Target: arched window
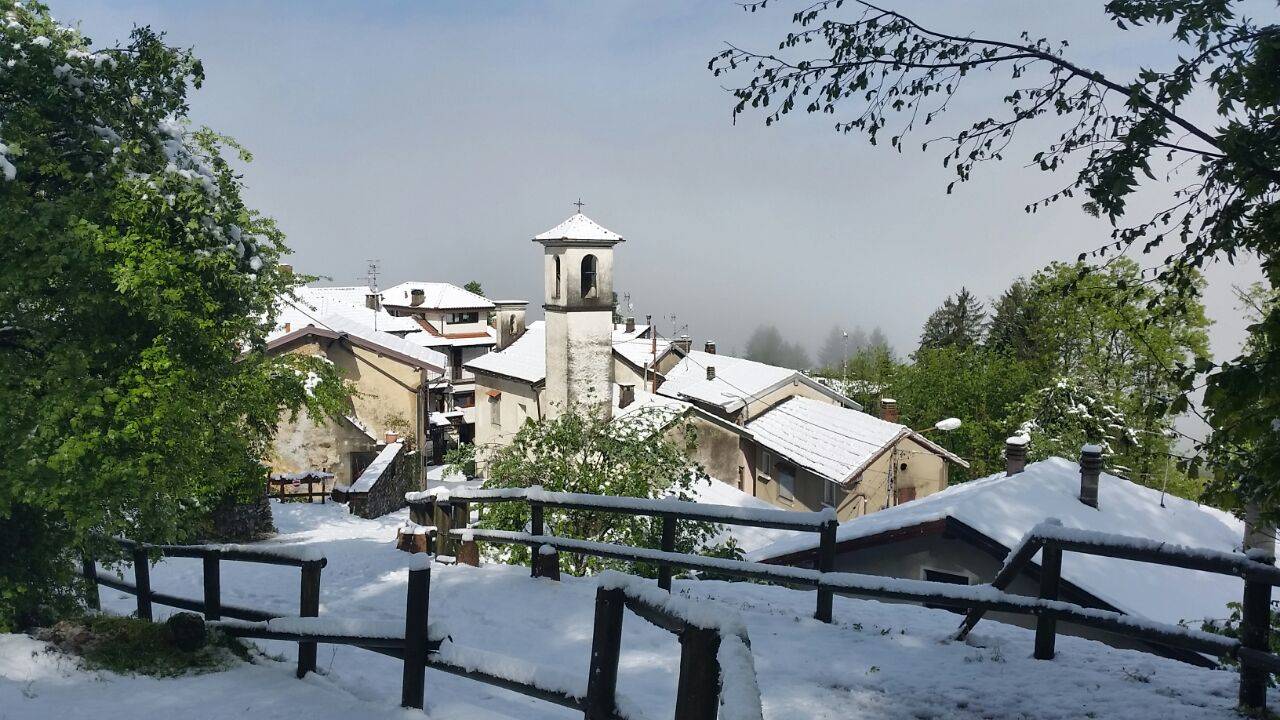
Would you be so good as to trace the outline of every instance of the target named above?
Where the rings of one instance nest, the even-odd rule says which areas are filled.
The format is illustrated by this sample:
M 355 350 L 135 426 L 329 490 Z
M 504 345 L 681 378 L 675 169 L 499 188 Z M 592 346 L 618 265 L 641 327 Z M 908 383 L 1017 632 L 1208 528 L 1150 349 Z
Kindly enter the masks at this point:
M 558 299 L 561 295 L 561 259 L 557 254 L 554 258 L 554 266 L 555 282 L 553 292 L 553 297 Z
M 581 297 L 586 298 L 596 297 L 597 292 L 597 258 L 593 255 L 587 255 L 583 257 L 581 265 Z

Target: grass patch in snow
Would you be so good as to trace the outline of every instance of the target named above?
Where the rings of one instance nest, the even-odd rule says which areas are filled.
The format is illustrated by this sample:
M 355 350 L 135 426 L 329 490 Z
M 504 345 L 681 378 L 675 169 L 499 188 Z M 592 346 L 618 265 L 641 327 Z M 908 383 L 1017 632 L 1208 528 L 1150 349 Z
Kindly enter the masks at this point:
M 215 630 L 209 630 L 206 644 L 194 650 L 184 650 L 177 645 L 167 624 L 114 615 L 94 614 L 60 622 L 37 632 L 36 637 L 51 643 L 62 651 L 78 656 L 86 669 L 111 671 L 119 674 L 167 677 L 224 670 L 239 662 L 251 662 L 249 647 L 237 639 Z

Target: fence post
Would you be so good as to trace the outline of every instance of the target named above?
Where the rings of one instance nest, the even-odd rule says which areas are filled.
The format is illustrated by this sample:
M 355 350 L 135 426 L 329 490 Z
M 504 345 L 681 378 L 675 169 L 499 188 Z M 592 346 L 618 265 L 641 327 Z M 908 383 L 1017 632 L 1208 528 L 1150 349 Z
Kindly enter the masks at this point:
M 316 560 L 308 560 L 301 564 L 300 617 L 318 617 L 321 579 L 321 572 L 324 562 Z M 308 672 L 316 670 L 316 660 L 317 646 L 315 642 L 298 642 L 298 658 L 297 677 L 302 678 Z
M 203 568 L 203 584 L 205 611 L 205 620 L 221 620 L 220 583 L 220 549 L 211 549 L 206 551 L 202 558 Z
M 436 556 L 451 556 L 455 553 L 451 552 L 452 542 L 450 531 L 452 527 L 452 512 L 453 504 L 449 502 L 435 502 L 434 507 L 434 516 L 433 523 L 437 529 Z
M 831 572 L 834 568 L 836 537 L 838 526 L 838 520 L 832 519 L 822 523 L 820 531 L 820 542 L 817 559 L 817 570 L 822 573 Z M 819 586 L 817 593 L 817 607 L 814 618 L 826 623 L 832 622 L 833 590 Z
M 1270 616 L 1271 586 L 1267 583 L 1254 581 L 1250 575 L 1246 575 L 1242 603 L 1239 639 L 1243 647 L 1265 652 L 1270 652 Z M 1275 564 L 1275 528 L 1260 521 L 1260 512 L 1256 505 L 1249 503 L 1246 507 L 1245 518 L 1244 551 L 1252 558 L 1266 564 Z M 1269 677 L 1268 671 L 1240 662 L 1239 704 L 1247 711 L 1260 711 L 1266 708 L 1266 694 Z
M 82 556 L 82 574 L 89 584 L 86 593 L 86 602 L 89 608 L 93 610 L 100 610 L 101 606 L 100 601 L 99 588 L 97 580 L 96 563 L 86 551 Z
M 666 552 L 675 552 L 676 518 L 670 514 L 663 514 L 662 520 L 661 549 Z M 659 566 L 658 581 L 659 587 L 664 590 L 671 591 L 673 568 L 666 563 Z
M 140 544 L 135 546 L 132 552 L 134 570 L 137 607 L 137 614 L 140 619 L 153 620 L 149 574 L 149 561 L 146 549 Z
M 675 720 L 715 720 L 718 714 L 720 679 L 720 667 L 718 661 L 720 638 L 717 630 L 687 626 L 680 636 L 681 656 L 675 712 Z
M 414 524 L 427 526 L 432 525 L 434 512 L 434 501 L 418 502 L 410 504 L 410 519 Z
M 541 536 L 544 532 L 544 506 L 540 503 L 530 501 L 529 505 L 531 513 L 530 534 L 534 536 Z M 540 569 L 539 550 L 535 547 L 531 547 L 531 577 L 540 577 Z
M 616 687 L 625 599 L 623 590 L 599 587 L 596 595 L 592 647 L 584 720 L 612 720 L 616 710 Z
M 1043 600 L 1058 600 L 1062 555 L 1062 548 L 1046 543 L 1042 548 L 1042 555 L 1039 597 Z M 1042 660 L 1053 659 L 1055 654 L 1056 632 L 1056 615 L 1042 609 L 1037 618 L 1034 651 L 1034 658 Z
M 428 628 L 430 568 L 410 570 L 406 600 L 405 633 L 404 637 L 405 643 L 402 684 L 402 706 L 421 709 L 424 703 L 425 672 L 428 652 Z

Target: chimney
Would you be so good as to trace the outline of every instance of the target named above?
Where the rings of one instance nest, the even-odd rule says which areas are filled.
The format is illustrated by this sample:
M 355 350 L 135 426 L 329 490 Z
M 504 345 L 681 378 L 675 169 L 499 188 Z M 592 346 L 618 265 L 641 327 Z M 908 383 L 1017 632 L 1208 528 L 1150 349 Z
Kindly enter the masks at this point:
M 880 418 L 888 422 L 899 423 L 899 410 L 896 400 L 889 398 L 880 398 Z
M 671 341 L 671 345 L 685 355 L 687 355 L 691 352 L 692 342 L 691 338 L 687 335 L 682 335 L 678 338 Z
M 632 384 L 621 384 L 619 387 L 619 409 L 625 408 L 634 402 L 635 392 L 635 386 Z
M 629 333 L 634 332 L 636 328 L 635 318 L 633 316 L 629 316 L 625 318 L 625 331 Z
M 380 294 L 371 292 L 366 294 L 366 308 L 374 310 L 380 309 L 381 305 L 381 299 Z
M 425 290 L 420 288 L 415 288 L 411 290 L 411 295 L 410 304 L 415 307 L 423 304 L 425 300 Z
M 713 341 L 705 341 L 704 346 L 704 351 L 708 354 L 716 354 L 716 343 Z
M 1030 438 L 1026 435 L 1016 435 L 1007 438 L 1005 450 L 1006 468 L 1006 476 L 1011 476 L 1023 472 L 1026 464 L 1027 446 Z
M 387 444 L 391 444 L 397 442 L 399 439 L 399 432 L 392 430 L 387 430 L 385 433 L 385 440 Z
M 658 387 L 657 350 L 657 333 L 652 322 L 652 315 L 646 315 L 646 323 L 651 341 L 651 358 L 648 371 L 653 373 L 650 381 L 650 392 L 656 395 Z
M 280 263 L 279 266 L 282 273 L 287 276 L 292 276 L 294 273 L 294 269 L 292 265 L 287 263 Z
M 287 322 L 283 325 L 284 332 L 288 333 L 289 332 L 291 331 L 291 323 Z
M 714 380 L 716 377 L 716 370 L 714 366 L 707 366 L 706 371 L 706 380 Z
M 493 349 L 498 352 L 508 347 L 523 335 L 525 331 L 525 316 L 527 301 L 509 301 L 495 301 L 495 319 L 497 335 L 497 341 Z
M 1081 480 L 1079 498 L 1082 503 L 1094 508 L 1098 508 L 1098 499 L 1099 483 L 1103 462 L 1101 445 L 1087 444 L 1082 447 L 1079 461 Z

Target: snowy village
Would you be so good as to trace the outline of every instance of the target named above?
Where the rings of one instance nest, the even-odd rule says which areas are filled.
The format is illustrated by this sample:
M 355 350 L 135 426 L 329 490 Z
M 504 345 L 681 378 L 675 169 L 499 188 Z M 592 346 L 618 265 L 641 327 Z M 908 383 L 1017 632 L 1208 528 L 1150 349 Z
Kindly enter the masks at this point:
M 586 720 L 1271 719 L 1280 705 L 1280 567 L 1280 264 L 1280 48 L 1280 6 L 1268 0 L 680 2 L 134 2 L 0 0 L 0 541 L 0 720 L 148 718 Z

